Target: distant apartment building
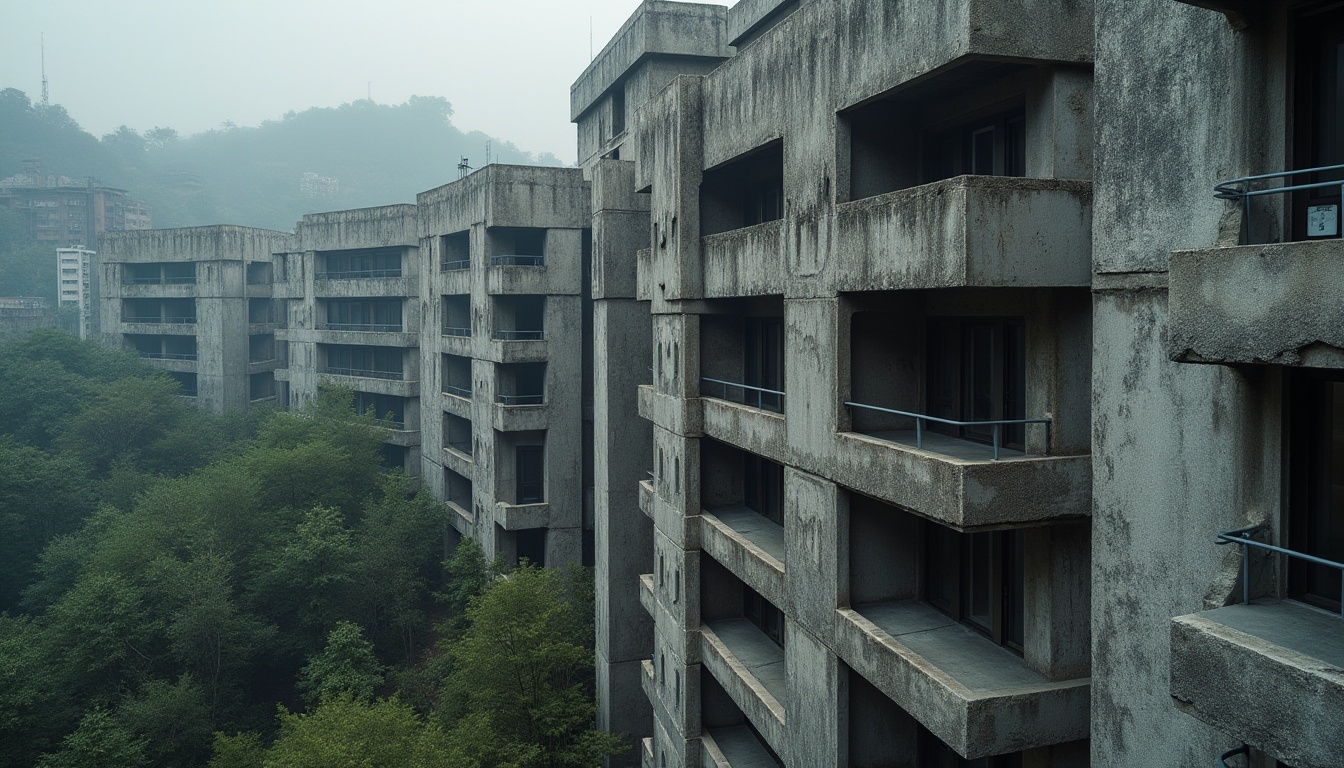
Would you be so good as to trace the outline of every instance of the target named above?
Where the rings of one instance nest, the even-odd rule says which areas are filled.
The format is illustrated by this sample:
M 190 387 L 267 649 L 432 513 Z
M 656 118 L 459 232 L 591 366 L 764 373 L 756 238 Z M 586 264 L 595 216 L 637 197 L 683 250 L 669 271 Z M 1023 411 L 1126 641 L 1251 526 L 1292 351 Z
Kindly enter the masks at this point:
M 148 229 L 152 226 L 149 206 L 130 198 L 126 190 L 102 186 L 94 178 L 79 181 L 63 176 L 46 173 L 38 161 L 24 161 L 21 173 L 0 180 L 0 205 L 20 214 L 23 218 L 28 236 L 39 243 L 65 247 L 95 247 L 100 236 L 105 232 Z
M 585 412 L 591 406 L 588 256 L 591 220 L 588 185 L 579 169 L 490 165 L 464 178 L 418 195 L 424 317 L 420 346 L 423 352 L 422 455 L 424 483 L 450 507 L 453 528 L 480 541 L 488 554 L 550 566 L 591 561 L 591 461 Z
M 57 328 L 59 324 L 57 311 L 53 309 L 47 299 L 32 297 L 0 297 L 0 343 L 24 337 L 35 330 L 43 328 Z
M 56 249 L 58 276 L 58 309 L 66 310 L 72 315 L 73 331 L 80 339 L 94 339 L 96 334 L 99 311 L 97 305 L 98 288 L 97 283 L 96 252 L 78 246 Z
M 275 397 L 274 369 L 279 366 L 275 337 L 278 321 L 272 298 L 272 253 L 286 251 L 287 233 L 233 226 L 202 227 L 107 233 L 100 240 L 100 335 L 105 345 L 134 351 L 179 382 L 182 394 L 210 410 L 245 409 L 253 402 L 270 401 Z
M 293 407 L 315 397 L 323 384 L 353 389 L 356 410 L 374 416 L 388 433 L 384 450 L 387 463 L 417 476 L 420 472 L 421 386 L 426 377 L 421 365 L 422 273 L 416 205 L 393 205 L 381 207 L 305 215 L 296 227 L 291 252 L 275 254 L 273 279 L 280 324 L 275 342 L 286 350 L 276 374 L 279 402 Z

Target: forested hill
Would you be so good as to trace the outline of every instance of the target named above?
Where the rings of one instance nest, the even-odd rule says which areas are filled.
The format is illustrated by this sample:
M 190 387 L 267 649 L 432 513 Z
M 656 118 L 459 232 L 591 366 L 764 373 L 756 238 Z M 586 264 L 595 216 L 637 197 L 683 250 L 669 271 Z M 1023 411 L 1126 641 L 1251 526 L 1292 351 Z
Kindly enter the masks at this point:
M 548 153 L 539 157 L 479 132 L 463 132 L 452 124 L 452 104 L 440 97 L 416 97 L 396 106 L 362 100 L 335 107 L 292 112 L 254 128 L 228 124 L 204 133 L 183 137 L 170 127 L 152 127 L 142 132 L 125 126 L 98 139 L 83 130 L 62 106 L 34 104 L 21 90 L 0 89 L 0 178 L 19 172 L 22 160 L 39 158 L 47 172 L 77 178 L 96 175 L 105 185 L 123 188 L 152 207 L 155 227 L 174 227 L 226 223 L 287 230 L 305 213 L 415 201 L 415 194 L 458 178 L 457 163 L 466 156 L 474 167 L 484 164 L 487 142 L 493 162 L 561 165 L 559 159 Z M 338 191 L 305 192 L 301 187 L 305 172 L 336 180 Z

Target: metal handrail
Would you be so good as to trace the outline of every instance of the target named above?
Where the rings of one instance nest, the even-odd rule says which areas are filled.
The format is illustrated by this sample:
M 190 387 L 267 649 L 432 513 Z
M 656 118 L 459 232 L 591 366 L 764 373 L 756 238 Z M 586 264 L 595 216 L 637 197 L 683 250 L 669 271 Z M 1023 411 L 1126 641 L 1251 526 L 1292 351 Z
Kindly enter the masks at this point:
M 507 330 L 497 329 L 494 333 L 494 338 L 498 340 L 544 340 L 544 330 Z
M 347 323 L 324 323 L 318 325 L 318 330 L 349 331 L 370 332 L 403 332 L 404 324 L 369 324 Z
M 528 395 L 515 395 L 497 394 L 497 403 L 508 406 L 532 406 L 544 404 L 544 395 L 540 394 Z
M 195 353 L 175 353 L 153 352 L 143 352 L 139 354 L 141 358 L 150 359 L 179 360 L 196 361 L 199 356 Z
M 446 446 L 465 455 L 471 456 L 473 453 L 471 441 L 447 441 Z
M 472 397 L 472 389 L 454 386 L 452 385 L 444 384 L 442 390 L 445 394 L 449 394 L 468 399 Z
M 451 271 L 467 269 L 469 268 L 471 263 L 469 259 L 464 260 L 450 261 L 442 261 L 440 267 L 441 271 Z
M 1233 768 L 1226 763 L 1229 758 L 1240 755 L 1246 758 L 1249 765 L 1249 747 L 1243 744 L 1242 746 L 1228 751 L 1220 755 L 1215 765 L 1215 768 Z
M 164 277 L 153 277 L 123 278 L 122 285 L 172 285 L 195 284 L 198 279 L 194 276 Z
M 847 401 L 843 404 L 848 407 L 864 409 L 916 419 L 916 448 L 922 450 L 923 422 L 928 421 L 954 426 L 993 426 L 993 460 L 997 461 L 1000 457 L 1000 442 L 1001 426 L 1009 425 L 1044 424 L 1046 431 L 1046 455 L 1050 450 L 1051 438 L 1050 431 L 1052 420 L 1051 418 L 960 421 L 911 412 L 885 408 L 861 403 Z
M 1256 197 L 1323 188 L 1338 187 L 1344 197 L 1344 181 L 1331 181 L 1306 184 L 1291 184 L 1287 186 L 1264 189 L 1252 189 L 1253 183 L 1265 180 L 1287 178 L 1305 174 L 1335 171 L 1344 171 L 1344 165 L 1326 166 L 1243 177 L 1220 182 L 1214 186 L 1214 194 L 1217 199 L 1241 201 L 1243 208 L 1243 220 L 1242 224 L 1244 239 L 1249 240 L 1251 211 L 1250 202 L 1252 198 Z M 1344 235 L 1344 228 L 1336 234 Z
M 442 329 L 442 335 L 446 336 L 465 337 L 471 336 L 472 330 L 470 327 L 458 327 L 445 325 Z
M 1215 543 L 1219 545 L 1231 543 L 1243 545 L 1243 604 L 1250 604 L 1250 549 L 1256 548 L 1336 569 L 1341 572 L 1341 590 L 1344 595 L 1344 563 L 1337 562 L 1257 541 L 1251 538 L 1255 533 L 1268 528 L 1264 523 L 1233 530 L 1218 532 Z M 1344 619 L 1344 601 L 1341 601 L 1341 618 Z
M 402 272 L 400 268 L 393 268 L 389 269 L 347 270 L 317 272 L 314 278 L 319 280 L 372 278 L 385 277 L 402 277 Z
M 538 255 L 497 255 L 490 257 L 490 266 L 544 266 L 544 256 Z
M 345 368 L 328 366 L 323 372 L 334 375 L 353 376 L 394 380 L 403 380 L 404 372 L 400 371 L 382 371 L 365 369 Z
M 727 391 L 728 387 L 734 387 L 742 390 L 745 401 L 747 392 L 754 392 L 756 396 L 756 409 L 765 410 L 764 401 L 764 395 L 777 395 L 780 399 L 779 406 L 781 410 L 786 392 L 707 377 L 701 377 L 701 383 L 707 382 L 720 385 L 722 389 L 722 395 L 721 399 L 728 400 Z M 751 404 L 743 401 L 744 406 Z
M 165 317 L 139 317 L 123 318 L 123 322 L 129 324 L 195 324 L 197 321 L 196 317 L 163 316 Z

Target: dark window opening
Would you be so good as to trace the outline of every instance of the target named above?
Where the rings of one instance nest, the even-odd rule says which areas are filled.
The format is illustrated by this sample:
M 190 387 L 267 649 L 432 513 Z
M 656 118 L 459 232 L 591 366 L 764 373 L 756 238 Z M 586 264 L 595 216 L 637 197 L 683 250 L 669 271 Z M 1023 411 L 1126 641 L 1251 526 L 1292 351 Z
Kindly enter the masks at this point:
M 547 530 L 543 528 L 517 530 L 515 539 L 517 560 L 517 565 L 521 565 L 525 561 L 538 567 L 545 567 L 546 563 L 545 555 Z
M 182 396 L 192 397 L 196 397 L 198 393 L 197 386 L 197 374 L 193 373 L 179 372 L 168 372 L 168 375 L 178 383 L 179 389 L 178 394 Z
M 442 354 L 441 384 L 443 393 L 466 398 L 470 398 L 473 392 L 472 371 L 472 363 L 470 358 L 458 355 L 448 354 Z
M 473 489 L 471 480 L 452 470 L 445 468 L 444 476 L 445 482 L 445 500 L 468 512 L 472 511 L 473 503 Z
M 380 444 L 379 451 L 383 467 L 391 469 L 405 468 L 407 453 L 406 447 L 386 443 Z
M 516 503 L 521 504 L 540 503 L 544 501 L 543 453 L 543 446 L 516 446 Z
M 777 607 L 749 587 L 744 584 L 742 587 L 743 595 L 742 616 L 758 628 L 773 642 L 781 648 L 785 647 L 785 635 L 783 614 Z
M 777 392 L 783 391 L 784 379 L 784 326 L 782 317 L 746 318 L 744 342 L 744 383 L 750 386 Z M 760 393 L 760 407 L 778 412 L 783 410 L 782 396 L 771 392 Z M 748 392 L 747 396 L 754 400 L 753 393 Z
M 319 350 L 325 355 L 326 363 L 324 370 L 328 374 L 399 380 L 403 378 L 403 366 L 404 354 L 402 349 L 395 348 L 355 345 L 320 345 Z
M 1344 164 L 1344 17 L 1344 7 L 1334 5 L 1304 12 L 1296 18 L 1293 95 L 1294 113 L 1293 161 L 1295 169 L 1301 169 Z M 1293 192 L 1291 239 L 1298 240 L 1319 237 L 1337 237 L 1341 235 L 1341 199 L 1339 186 Z M 1291 180 L 1295 185 L 1331 181 L 1344 182 L 1344 170 L 1297 176 Z
M 1336 562 L 1344 562 L 1344 377 L 1337 373 L 1298 371 L 1291 384 L 1290 397 L 1289 498 L 1288 547 L 1294 551 Z M 1337 612 L 1341 609 L 1341 574 L 1338 569 L 1288 557 L 1288 592 L 1291 597 Z
M 273 300 L 265 298 L 251 298 L 248 302 L 248 322 L 252 324 L 270 324 L 275 322 L 273 307 Z
M 444 446 L 468 456 L 473 455 L 474 447 L 473 424 L 469 419 L 445 412 L 443 418 Z
M 267 285 L 272 283 L 272 274 L 273 266 L 271 262 L 265 261 L 257 261 L 246 263 L 246 283 L 249 285 Z
M 139 299 L 123 300 L 123 322 L 130 324 L 195 324 L 197 319 L 195 299 L 184 298 L 180 299 Z
M 249 401 L 256 401 L 268 399 L 275 397 L 275 381 L 272 373 L 268 372 L 260 372 L 249 375 Z
M 784 473 L 782 465 L 754 454 L 743 452 L 744 502 L 746 506 L 779 525 L 783 525 Z
M 626 123 L 627 119 L 625 86 L 623 82 L 619 82 L 613 88 L 611 100 L 612 116 L 612 136 L 618 136 L 626 131 Z
M 196 283 L 195 262 L 159 262 L 157 263 L 129 263 L 124 265 L 122 275 L 122 283 L 128 285 L 159 285 L 192 284 Z
M 498 402 L 504 405 L 540 405 L 545 404 L 546 362 L 534 362 L 532 363 L 504 364 L 498 365 L 497 392 Z
M 326 300 L 326 324 L 321 328 L 333 330 L 386 332 L 401 332 L 403 327 L 401 298 L 386 300 Z
M 926 362 L 928 415 L 955 421 L 985 421 L 1025 419 L 1026 352 L 1024 323 L 1020 319 L 929 318 Z M 991 443 L 994 437 L 994 425 L 951 426 L 930 422 L 928 428 L 978 442 Z M 1025 425 L 999 425 L 1000 445 L 1020 449 L 1025 446 Z
M 776 141 L 754 152 L 704 173 L 700 189 L 701 236 L 715 234 L 784 218 L 783 172 L 784 158 L 782 141 Z
M 249 362 L 265 362 L 275 359 L 275 339 L 273 334 L 258 334 L 249 337 Z
M 405 398 L 400 396 L 355 391 L 355 408 L 357 413 L 361 415 L 368 415 L 388 426 L 399 428 L 405 428 Z
M 197 345 L 195 336 L 175 335 L 126 335 L 127 340 L 140 357 L 148 359 L 159 359 L 193 361 L 197 359 Z
M 494 297 L 495 305 L 495 325 L 494 338 L 500 340 L 540 340 L 545 338 L 545 296 L 529 295 L 505 295 Z
M 544 266 L 546 247 L 546 230 L 542 228 L 508 227 L 492 227 L 487 229 L 487 237 L 490 244 L 490 258 L 489 262 L 491 266 Z
M 471 304 L 469 295 L 451 295 L 442 297 L 442 334 L 446 336 L 459 336 L 466 337 L 472 334 Z
M 325 252 L 321 254 L 322 270 L 317 273 L 317 279 L 346 279 L 388 277 L 400 277 L 402 273 L 402 248 L 382 248 L 380 249 L 354 250 Z
M 924 525 L 923 588 L 924 601 L 997 642 L 1020 652 L 1023 647 L 1025 594 L 1023 553 L 1024 537 L 1021 530 L 970 533 L 963 534 L 927 521 Z
M 979 175 L 1020 177 L 1026 174 L 1026 139 L 1024 110 L 1020 107 L 988 117 L 926 134 L 923 181 L 927 183 L 963 175 Z
M 470 267 L 470 231 L 462 231 L 446 235 L 441 237 L 442 256 L 440 265 L 442 271 L 446 271 L 466 269 Z

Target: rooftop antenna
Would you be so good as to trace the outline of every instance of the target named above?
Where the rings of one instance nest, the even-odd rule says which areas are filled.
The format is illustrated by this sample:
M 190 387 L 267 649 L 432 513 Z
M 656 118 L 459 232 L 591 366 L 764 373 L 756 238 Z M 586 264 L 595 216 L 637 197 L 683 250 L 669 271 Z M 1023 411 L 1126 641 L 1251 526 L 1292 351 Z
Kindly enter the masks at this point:
M 485 145 L 485 165 L 489 165 L 491 162 L 491 148 L 492 142 L 488 140 Z
M 457 165 L 457 169 L 459 173 L 459 179 L 461 179 L 468 175 L 472 169 L 469 163 L 469 159 L 466 157 L 462 157 L 460 161 Z
M 590 47 L 590 62 L 594 59 L 593 49 L 593 18 L 590 13 L 590 33 L 589 37 Z
M 48 81 L 45 72 L 45 37 L 43 32 L 40 39 L 41 43 L 41 68 L 42 78 L 41 82 L 42 88 L 41 98 L 43 107 L 49 106 L 49 94 Z
M 371 96 L 371 81 L 366 81 L 366 96 L 367 100 L 372 101 Z

